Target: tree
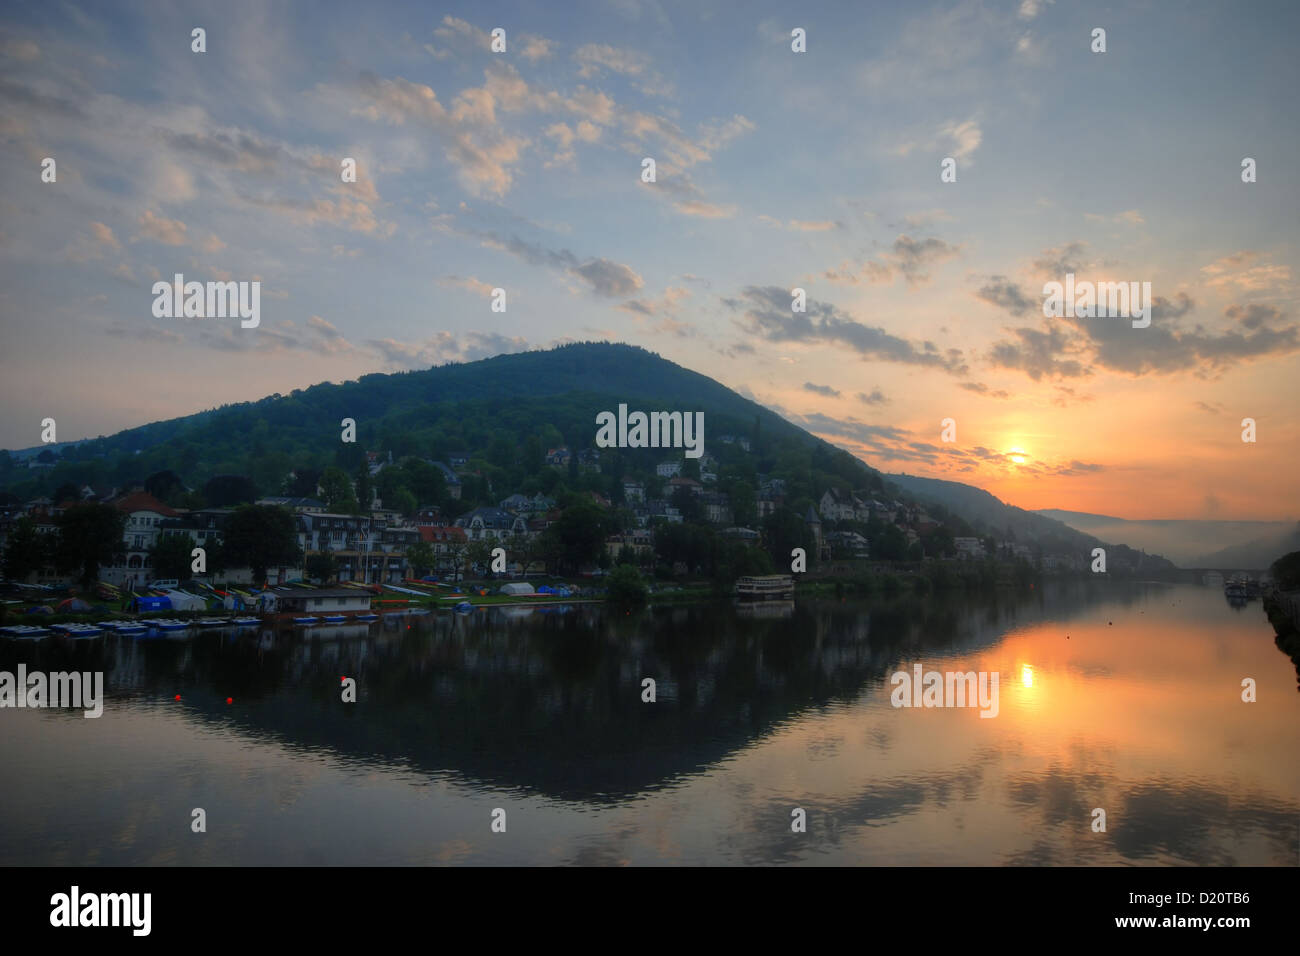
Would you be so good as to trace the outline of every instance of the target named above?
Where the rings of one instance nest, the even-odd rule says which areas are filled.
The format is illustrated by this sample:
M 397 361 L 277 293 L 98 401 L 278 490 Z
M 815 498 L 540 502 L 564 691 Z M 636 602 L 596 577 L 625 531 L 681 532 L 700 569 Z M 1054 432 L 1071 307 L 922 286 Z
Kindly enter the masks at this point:
M 70 482 L 65 482 L 56 489 L 52 496 L 52 500 L 56 503 L 60 503 L 68 501 L 76 501 L 80 500 L 80 492 L 78 486 Z
M 791 560 L 791 552 L 795 547 L 803 548 L 806 555 L 811 559 L 816 558 L 816 542 L 812 529 L 797 512 L 788 507 L 779 507 L 764 518 L 763 525 L 763 534 L 765 547 L 777 567 L 789 567 Z
M 252 568 L 254 584 L 266 580 L 268 567 L 296 566 L 302 557 L 302 550 L 297 543 L 297 529 L 293 515 L 284 509 L 272 506 L 247 505 L 236 509 L 228 519 L 224 533 L 223 557 L 228 567 L 246 566 Z
M 95 503 L 72 505 L 58 518 L 59 534 L 56 563 L 60 570 L 66 572 L 80 569 L 82 586 L 88 587 L 97 580 L 100 566 L 112 562 L 114 555 L 121 551 L 127 515 L 110 505 Z
M 161 501 L 168 502 L 173 495 L 178 495 L 184 491 L 184 484 L 180 476 L 171 470 L 162 470 L 151 475 L 145 480 L 144 491 Z
M 467 575 L 478 573 L 476 569 L 481 566 L 487 566 L 490 560 L 491 548 L 488 542 L 483 540 L 477 540 L 469 543 L 464 555 Z
M 437 556 L 432 544 L 425 542 L 420 542 L 407 548 L 406 558 L 413 577 L 422 577 L 431 573 L 436 567 Z
M 638 569 L 634 565 L 619 563 L 609 575 L 606 582 L 606 597 L 612 603 L 624 606 L 645 604 L 649 591 Z
M 446 553 L 450 560 L 450 564 L 453 574 L 453 582 L 459 582 L 463 561 L 469 546 L 467 541 L 455 539 L 448 542 Z
M 699 497 L 686 487 L 678 487 L 672 493 L 671 502 L 680 512 L 684 521 L 688 523 L 700 523 L 703 518 L 703 507 Z
M 149 550 L 150 558 L 155 578 L 172 579 L 179 581 L 189 580 L 193 577 L 192 566 L 192 552 L 196 545 L 194 539 L 187 534 L 163 534 Z
M 903 560 L 907 555 L 908 542 L 905 534 L 896 524 L 888 523 L 874 541 L 870 542 L 872 556 L 883 560 Z
M 1294 551 L 1287 554 L 1273 562 L 1270 569 L 1276 587 L 1282 590 L 1291 590 L 1300 589 L 1300 551 Z
M 581 565 L 595 563 L 607 537 L 617 530 L 611 515 L 594 503 L 580 500 L 565 510 L 547 532 L 554 532 L 555 541 L 558 546 L 558 559 L 561 566 L 575 573 Z
M 533 558 L 536 553 L 536 545 L 534 539 L 526 534 L 513 534 L 505 542 L 508 559 L 512 558 L 520 564 L 521 572 L 526 574 Z
M 322 474 L 321 470 L 310 468 L 295 468 L 292 478 L 285 488 L 285 492 L 287 496 L 314 498 L 318 494 L 317 490 Z
M 727 489 L 730 498 L 735 524 L 742 527 L 752 527 L 757 521 L 757 507 L 756 496 L 752 485 L 745 481 L 733 481 Z
M 330 466 L 324 470 L 320 483 L 321 492 L 330 511 L 338 513 L 354 514 L 359 510 L 357 501 L 354 496 L 352 483 L 345 472 L 337 466 Z
M 396 511 L 406 516 L 412 515 L 416 510 L 418 506 L 415 496 L 406 487 L 401 487 L 391 496 L 383 499 L 384 507 Z
M 31 574 L 51 563 L 54 556 L 51 544 L 56 543 L 46 539 L 50 537 L 40 533 L 31 517 L 24 515 L 17 522 L 13 530 L 9 535 L 4 552 L 3 565 L 4 578 L 15 581 L 23 581 Z
M 337 573 L 338 563 L 334 555 L 327 551 L 312 553 L 306 557 L 304 570 L 306 575 L 309 579 L 317 580 L 323 583 L 333 580 Z
M 361 511 L 369 511 L 374 497 L 374 483 L 370 475 L 368 465 L 362 465 L 358 472 L 356 484 L 356 498 Z
M 239 475 L 217 475 L 204 484 L 203 495 L 211 507 L 229 507 L 254 502 L 258 496 L 256 487 L 249 478 Z

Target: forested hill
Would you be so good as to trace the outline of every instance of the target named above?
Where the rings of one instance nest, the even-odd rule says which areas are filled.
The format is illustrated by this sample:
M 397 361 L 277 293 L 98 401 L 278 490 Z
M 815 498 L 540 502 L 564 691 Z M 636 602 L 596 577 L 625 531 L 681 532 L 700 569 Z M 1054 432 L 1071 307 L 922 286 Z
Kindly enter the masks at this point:
M 898 474 L 885 475 L 889 482 L 922 503 L 940 505 L 961 516 L 978 529 L 985 530 L 1008 542 L 1032 543 L 1051 553 L 1087 554 L 1100 543 L 1100 539 L 1075 529 L 1056 519 L 1009 505 L 984 490 L 958 482 Z M 1135 568 L 1153 571 L 1170 571 L 1175 566 L 1162 556 L 1143 553 L 1118 542 L 1110 541 L 1106 546 Z
M 57 467 L 36 473 L 0 454 L 0 487 L 21 497 L 46 493 L 65 483 L 122 485 L 170 469 L 195 489 L 215 475 L 234 474 L 250 476 L 264 494 L 274 494 L 290 470 L 339 464 L 352 473 L 365 450 L 442 460 L 461 452 L 505 466 L 505 459 L 529 443 L 546 449 L 566 444 L 576 451 L 593 445 L 596 414 L 625 402 L 632 409 L 706 412 L 705 450 L 717 454 L 719 437 L 732 434 L 755 441 L 775 456 L 797 446 L 804 456 L 816 451 L 816 467 L 846 487 L 868 487 L 873 472 L 855 459 L 715 381 L 633 345 L 582 343 L 409 372 L 367 375 L 344 384 L 324 384 L 143 426 L 60 448 Z M 340 442 L 342 419 L 356 420 L 356 444 Z
M 29 468 L 27 462 L 0 451 L 0 489 L 9 501 L 76 495 L 81 487 L 124 490 L 154 478 L 165 488 L 171 480 L 170 504 L 192 508 L 215 503 L 216 495 L 198 493 L 217 477 L 243 501 L 251 494 L 315 496 L 321 475 L 333 466 L 352 478 L 365 474 L 367 451 L 403 466 L 380 474 L 379 495 L 409 507 L 435 503 L 454 515 L 476 504 L 493 504 L 515 492 L 597 492 L 621 503 L 624 477 L 653 479 L 658 462 L 681 455 L 656 449 L 601 450 L 599 467 L 577 467 L 577 454 L 594 446 L 597 414 L 626 403 L 630 410 L 705 413 L 704 450 L 718 461 L 720 486 L 737 501 L 736 521 L 752 521 L 761 475 L 782 480 L 786 505 L 802 518 L 828 488 L 937 503 L 951 534 L 989 534 L 1081 554 L 1100 542 L 1050 519 L 1019 511 L 972 486 L 895 476 L 896 485 L 864 463 L 713 380 L 632 345 L 581 343 L 410 372 L 368 375 L 343 384 L 325 384 L 126 430 L 115 435 L 63 445 L 43 453 L 49 467 Z M 463 494 L 452 497 L 432 462 L 445 463 L 464 457 Z M 566 445 L 575 456 L 564 472 L 544 466 L 547 452 Z M 341 441 L 343 419 L 355 420 L 356 442 Z M 1136 565 L 1168 565 L 1159 558 L 1133 554 Z

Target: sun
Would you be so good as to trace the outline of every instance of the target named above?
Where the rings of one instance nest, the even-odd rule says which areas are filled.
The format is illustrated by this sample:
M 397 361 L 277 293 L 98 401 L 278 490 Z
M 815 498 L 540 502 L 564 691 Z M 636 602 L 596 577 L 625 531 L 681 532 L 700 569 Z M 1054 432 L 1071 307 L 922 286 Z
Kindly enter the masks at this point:
M 1024 450 L 1018 447 L 1013 447 L 1006 452 L 1007 457 L 1013 462 L 1018 465 L 1023 464 L 1028 460 L 1028 455 Z

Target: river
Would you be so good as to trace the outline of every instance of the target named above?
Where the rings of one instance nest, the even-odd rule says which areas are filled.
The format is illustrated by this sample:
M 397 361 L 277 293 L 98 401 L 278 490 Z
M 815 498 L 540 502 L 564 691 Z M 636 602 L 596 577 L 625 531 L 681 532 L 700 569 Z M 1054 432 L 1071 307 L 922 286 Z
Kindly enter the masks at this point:
M 104 671 L 107 691 L 102 718 L 86 720 L 78 710 L 0 709 L 4 810 L 0 817 L 0 865 L 828 864 L 833 865 L 1300 865 L 1300 703 L 1294 666 L 1277 648 L 1258 601 L 1233 609 L 1217 589 L 1162 584 L 1078 583 L 1016 594 L 808 600 L 748 610 L 706 603 L 618 614 L 601 606 L 444 612 L 311 632 L 201 632 L 187 640 L 0 641 L 0 670 Z M 997 716 L 975 707 L 895 707 L 891 674 L 927 671 L 998 674 Z M 356 703 L 342 701 L 343 677 L 356 680 Z M 1244 678 L 1253 679 L 1255 702 L 1242 701 Z M 643 701 L 645 678 L 654 680 L 655 701 Z M 191 826 L 201 807 L 207 831 Z

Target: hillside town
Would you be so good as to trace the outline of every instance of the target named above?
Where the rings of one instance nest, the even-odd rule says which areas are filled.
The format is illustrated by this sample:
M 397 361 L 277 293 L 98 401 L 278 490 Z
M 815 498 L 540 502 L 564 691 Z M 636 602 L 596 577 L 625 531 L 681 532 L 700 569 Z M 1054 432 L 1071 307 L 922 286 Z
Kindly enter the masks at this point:
M 121 516 L 122 539 L 98 565 L 98 579 L 119 588 L 140 588 L 159 578 L 189 577 L 190 553 L 199 547 L 209 562 L 221 553 L 231 518 L 241 508 L 277 509 L 292 519 L 292 560 L 269 560 L 260 568 L 215 560 L 220 579 L 234 583 L 271 584 L 307 580 L 391 584 L 423 576 L 452 580 L 488 574 L 494 548 L 505 550 L 504 571 L 498 559 L 495 576 L 517 577 L 566 572 L 575 576 L 598 576 L 617 563 L 662 576 L 687 577 L 707 571 L 683 544 L 683 528 L 703 529 L 710 539 L 756 559 L 746 572 L 778 570 L 794 547 L 804 547 L 809 568 L 825 574 L 844 573 L 872 561 L 876 565 L 927 561 L 1019 561 L 1043 573 L 1087 570 L 1086 553 L 1044 552 L 1040 546 L 974 532 L 962 518 L 884 493 L 881 481 L 872 489 L 822 488 L 816 497 L 790 495 L 787 477 L 756 473 L 754 483 L 719 482 L 719 459 L 707 454 L 697 461 L 679 457 L 658 462 L 652 471 L 625 474 L 607 493 L 571 490 L 563 478 L 601 473 L 603 463 L 596 449 L 546 448 L 543 466 L 555 474 L 551 494 L 513 490 L 497 499 L 470 452 L 451 453 L 445 460 L 409 459 L 395 463 L 393 453 L 369 452 L 355 480 L 329 468 L 314 486 L 315 495 L 246 495 L 246 501 L 204 505 L 170 473 L 125 487 L 65 486 L 55 496 L 0 503 L 0 543 L 8 579 L 61 587 L 76 581 L 79 563 L 55 560 L 57 548 L 33 549 L 29 541 L 54 542 L 67 515 L 80 506 L 105 505 Z M 403 486 L 393 502 L 381 497 L 386 469 L 418 465 L 437 473 L 441 501 L 418 503 Z M 599 537 L 582 527 L 578 548 L 561 536 L 567 516 L 586 515 Z M 751 456 L 750 439 L 726 434 L 719 439 L 730 458 Z M 169 543 L 176 558 L 161 570 L 156 559 Z M 302 474 L 287 474 L 280 490 L 302 486 Z M 214 568 L 206 567 L 194 577 L 211 578 Z

